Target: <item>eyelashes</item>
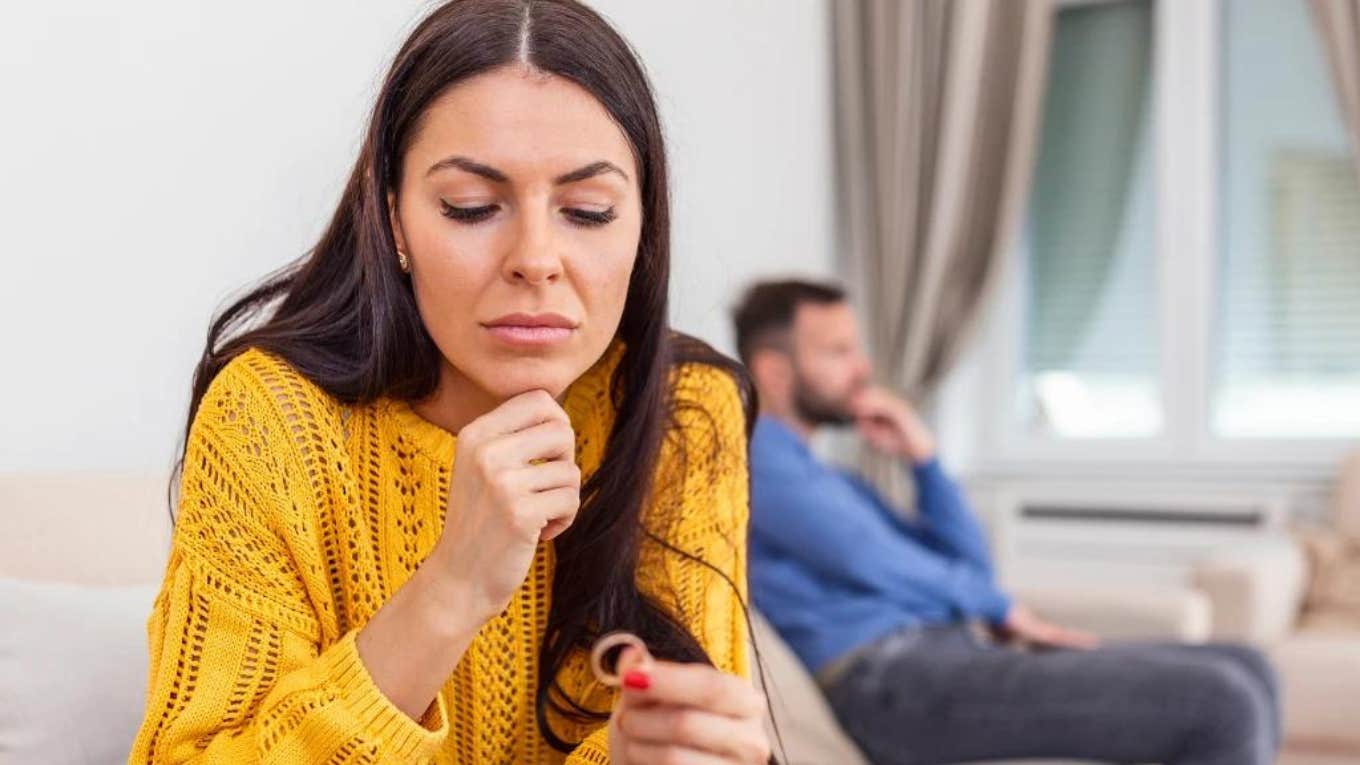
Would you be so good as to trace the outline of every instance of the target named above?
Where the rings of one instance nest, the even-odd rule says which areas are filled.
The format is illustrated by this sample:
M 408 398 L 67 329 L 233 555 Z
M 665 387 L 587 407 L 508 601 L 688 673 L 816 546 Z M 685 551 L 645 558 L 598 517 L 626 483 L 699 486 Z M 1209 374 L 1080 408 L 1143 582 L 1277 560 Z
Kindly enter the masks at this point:
M 499 210 L 499 205 L 486 205 L 474 207 L 458 207 L 441 200 L 441 213 L 448 218 L 469 225 L 479 223 L 489 218 Z M 594 211 L 575 208 L 566 208 L 562 211 L 574 225 L 590 228 L 603 226 L 618 218 L 614 206 L 602 211 Z
M 612 206 L 602 211 L 593 211 L 569 208 L 565 212 L 575 221 L 579 221 L 582 225 L 591 226 L 602 226 L 611 222 L 616 219 L 617 215 L 614 208 Z
M 489 205 L 474 207 L 456 207 L 441 200 L 441 213 L 446 217 L 464 223 L 478 223 L 490 217 L 497 209 L 497 205 Z

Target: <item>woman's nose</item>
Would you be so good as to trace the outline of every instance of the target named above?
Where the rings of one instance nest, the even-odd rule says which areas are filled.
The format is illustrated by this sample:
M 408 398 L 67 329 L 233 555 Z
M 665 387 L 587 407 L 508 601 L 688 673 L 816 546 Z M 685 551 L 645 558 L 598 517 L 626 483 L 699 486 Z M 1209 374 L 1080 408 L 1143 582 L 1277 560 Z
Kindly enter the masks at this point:
M 517 236 L 504 263 L 504 277 L 511 282 L 524 282 L 530 284 L 550 284 L 558 279 L 562 272 L 562 261 L 557 252 L 548 214 L 527 214 L 522 217 Z

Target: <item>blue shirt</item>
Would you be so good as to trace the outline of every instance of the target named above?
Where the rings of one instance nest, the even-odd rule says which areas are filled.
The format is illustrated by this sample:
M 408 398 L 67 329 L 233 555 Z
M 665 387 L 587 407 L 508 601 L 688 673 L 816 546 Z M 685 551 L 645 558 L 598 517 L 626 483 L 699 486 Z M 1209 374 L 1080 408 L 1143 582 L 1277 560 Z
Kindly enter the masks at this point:
M 758 419 L 751 442 L 751 508 L 749 578 L 754 603 L 812 672 L 852 649 L 905 626 L 982 619 L 1001 623 L 1009 610 L 1010 600 L 996 587 L 986 539 L 963 495 L 934 459 L 912 467 L 918 497 L 916 521 L 899 516 L 868 483 L 853 474 L 822 463 L 786 424 L 764 415 Z

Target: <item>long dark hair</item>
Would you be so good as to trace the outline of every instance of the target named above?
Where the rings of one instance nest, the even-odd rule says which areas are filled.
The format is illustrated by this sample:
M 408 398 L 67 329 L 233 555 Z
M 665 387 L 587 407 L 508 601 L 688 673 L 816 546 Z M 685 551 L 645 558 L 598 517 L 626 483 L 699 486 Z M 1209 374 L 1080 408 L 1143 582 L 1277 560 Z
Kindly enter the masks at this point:
M 216 315 L 194 374 L 185 438 L 209 383 L 232 358 L 251 346 L 276 354 L 329 394 L 347 404 L 364 404 L 386 395 L 415 401 L 435 391 L 442 356 L 423 326 L 409 283 L 398 267 L 386 192 L 400 188 L 401 159 L 425 110 L 444 90 L 472 76 L 516 61 L 571 80 L 593 94 L 626 134 L 638 162 L 643 219 L 639 247 L 617 336 L 625 345 L 611 384 L 616 416 L 601 465 L 583 487 L 577 523 L 555 540 L 556 563 L 549 618 L 540 657 L 536 705 L 539 730 L 552 747 L 567 752 L 576 746 L 554 732 L 548 710 L 577 721 L 605 719 L 608 710 L 592 710 L 563 693 L 556 676 L 572 652 L 585 649 L 603 631 L 626 628 L 643 638 L 654 654 L 667 660 L 712 662 L 698 642 L 671 613 L 638 590 L 635 578 L 640 544 L 649 538 L 671 553 L 708 563 L 670 544 L 641 523 L 663 440 L 673 427 L 676 411 L 687 404 L 672 396 L 671 371 L 680 363 L 701 361 L 727 369 L 739 381 L 749 437 L 755 394 L 742 367 L 698 341 L 670 331 L 667 321 L 670 234 L 667 168 L 660 124 L 648 79 L 628 43 L 598 14 L 574 0 L 449 0 L 421 22 L 398 52 L 379 94 L 359 156 L 332 219 L 317 244 L 301 258 L 267 277 Z M 181 450 L 174 475 L 183 467 Z

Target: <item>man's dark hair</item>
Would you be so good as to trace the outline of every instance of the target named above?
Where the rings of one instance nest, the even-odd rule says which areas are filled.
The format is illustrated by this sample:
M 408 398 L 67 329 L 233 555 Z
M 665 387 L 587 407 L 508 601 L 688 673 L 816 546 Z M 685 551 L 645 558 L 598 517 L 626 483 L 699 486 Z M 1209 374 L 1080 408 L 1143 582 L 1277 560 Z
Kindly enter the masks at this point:
M 826 305 L 844 302 L 846 298 L 844 288 L 834 284 L 794 279 L 758 282 L 749 287 L 733 311 L 733 317 L 738 353 L 742 362 L 749 365 L 752 356 L 757 349 L 772 347 L 783 348 L 799 307 L 804 304 Z

